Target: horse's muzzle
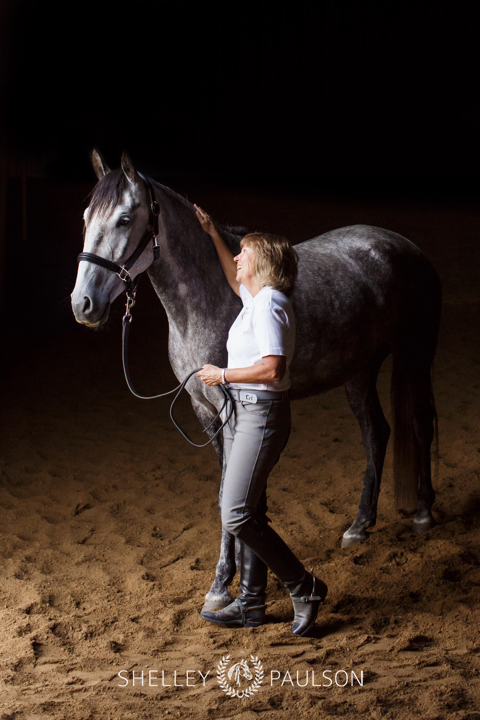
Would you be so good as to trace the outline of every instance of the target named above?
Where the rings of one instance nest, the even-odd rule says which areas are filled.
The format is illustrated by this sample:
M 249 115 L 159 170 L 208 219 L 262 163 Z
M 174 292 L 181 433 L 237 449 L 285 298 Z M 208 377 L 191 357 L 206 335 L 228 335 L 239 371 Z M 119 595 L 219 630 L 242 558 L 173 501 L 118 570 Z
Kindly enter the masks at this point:
M 87 295 L 78 300 L 74 297 L 74 293 L 72 293 L 71 301 L 73 313 L 77 322 L 92 328 L 98 328 L 106 322 L 109 316 L 110 308 L 110 302 L 100 306 L 94 303 L 91 298 Z

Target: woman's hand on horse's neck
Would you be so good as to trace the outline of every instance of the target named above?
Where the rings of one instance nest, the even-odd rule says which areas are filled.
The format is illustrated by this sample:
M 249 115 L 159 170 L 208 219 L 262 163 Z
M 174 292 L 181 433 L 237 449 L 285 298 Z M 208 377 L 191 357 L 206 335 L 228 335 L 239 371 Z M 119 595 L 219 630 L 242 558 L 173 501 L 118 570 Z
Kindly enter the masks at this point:
M 167 312 L 183 314 L 186 302 L 189 306 L 189 312 L 196 314 L 197 310 L 205 313 L 205 308 L 218 308 L 218 303 L 230 305 L 230 301 L 233 297 L 217 254 L 210 239 L 202 230 L 191 204 L 169 188 L 155 184 L 157 200 L 162 208 L 161 219 L 164 239 L 160 240 L 161 250 L 161 261 L 153 265 L 149 274 L 152 282 Z M 231 255 L 236 246 L 232 236 L 232 250 L 227 249 Z
M 197 206 L 195 205 L 197 216 L 205 233 L 209 235 L 213 242 L 225 276 L 230 286 L 238 297 L 240 294 L 240 282 L 236 279 L 238 270 L 237 263 L 238 258 L 235 258 L 225 242 L 215 227 L 213 222 L 209 216 Z M 260 291 L 262 286 L 257 282 L 256 276 L 248 279 L 241 280 L 253 298 Z
M 236 281 L 237 267 L 233 255 L 223 239 L 218 232 L 213 222 L 208 214 L 196 205 L 194 205 L 198 219 L 204 232 L 209 235 L 213 242 L 219 258 L 223 271 L 230 286 L 237 295 L 240 296 L 239 288 L 241 284 Z

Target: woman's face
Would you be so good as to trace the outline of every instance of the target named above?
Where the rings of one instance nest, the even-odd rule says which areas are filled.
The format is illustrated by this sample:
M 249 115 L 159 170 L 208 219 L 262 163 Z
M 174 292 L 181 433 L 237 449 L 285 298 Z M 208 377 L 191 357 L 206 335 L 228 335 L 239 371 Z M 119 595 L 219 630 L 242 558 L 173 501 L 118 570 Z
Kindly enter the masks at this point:
M 237 265 L 236 281 L 247 286 L 251 280 L 255 280 L 256 276 L 254 268 L 255 266 L 255 252 L 252 247 L 244 246 L 241 251 L 234 259 Z

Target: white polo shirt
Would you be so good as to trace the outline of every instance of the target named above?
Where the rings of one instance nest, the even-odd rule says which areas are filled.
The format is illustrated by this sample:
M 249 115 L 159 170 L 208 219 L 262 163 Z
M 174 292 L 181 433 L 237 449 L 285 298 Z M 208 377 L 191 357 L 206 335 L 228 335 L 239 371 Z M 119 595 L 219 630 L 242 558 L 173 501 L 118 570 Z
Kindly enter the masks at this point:
M 286 390 L 290 387 L 289 366 L 293 356 L 295 344 L 295 319 L 291 303 L 283 293 L 270 286 L 264 286 L 254 298 L 242 283 L 239 289 L 243 304 L 243 308 L 230 329 L 227 342 L 228 360 L 228 368 L 242 368 L 261 363 L 264 356 L 277 355 L 285 356 L 287 368 L 284 377 L 279 382 L 257 384 L 253 383 L 228 383 L 232 388 L 280 391 Z

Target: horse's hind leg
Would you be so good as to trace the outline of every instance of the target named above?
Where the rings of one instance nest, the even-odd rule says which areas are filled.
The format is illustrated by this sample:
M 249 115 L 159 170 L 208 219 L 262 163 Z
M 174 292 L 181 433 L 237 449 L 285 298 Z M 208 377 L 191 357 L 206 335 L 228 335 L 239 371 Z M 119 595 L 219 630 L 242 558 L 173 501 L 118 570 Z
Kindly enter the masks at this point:
M 368 538 L 367 529 L 374 526 L 376 522 L 377 506 L 384 460 L 387 445 L 390 434 L 390 428 L 383 413 L 377 393 L 376 384 L 379 369 L 383 361 L 388 354 L 387 347 L 380 349 L 373 361 L 349 381 L 345 386 L 348 401 L 359 423 L 367 459 L 367 466 L 364 478 L 363 489 L 357 515 L 353 523 L 344 534 L 342 540 L 342 547 L 346 547 L 352 543 L 364 541 Z
M 431 512 L 432 507 L 435 499 L 435 493 L 432 485 L 431 474 L 431 458 L 430 460 L 431 445 L 434 435 L 434 423 L 436 420 L 436 415 L 430 404 L 423 407 L 423 412 L 418 413 L 414 422 L 415 434 L 418 448 L 419 468 L 419 477 L 418 504 L 412 527 L 414 532 L 424 532 L 434 527 L 436 523 Z
M 412 435 L 412 445 L 414 446 L 416 474 L 418 478 L 418 492 L 416 506 L 416 512 L 413 523 L 413 532 L 425 532 L 436 525 L 431 511 L 435 498 L 431 475 L 431 445 L 435 434 L 437 439 L 436 456 L 438 458 L 438 429 L 435 433 L 437 421 L 430 374 L 430 368 L 426 368 L 422 371 L 417 371 L 404 388 L 404 395 L 409 396 L 410 404 L 413 422 L 410 422 L 410 431 Z
M 436 348 L 440 318 L 441 300 L 441 289 L 439 280 L 430 268 L 421 280 L 417 294 L 411 296 L 412 305 L 406 310 L 401 332 L 393 345 L 392 402 L 395 420 L 394 465 L 394 479 L 397 510 L 407 513 L 416 512 L 412 529 L 417 532 L 427 531 L 436 524 L 432 515 L 431 510 L 435 497 L 431 479 L 431 443 L 436 434 L 435 460 L 438 464 L 438 427 L 432 383 L 431 370 Z

